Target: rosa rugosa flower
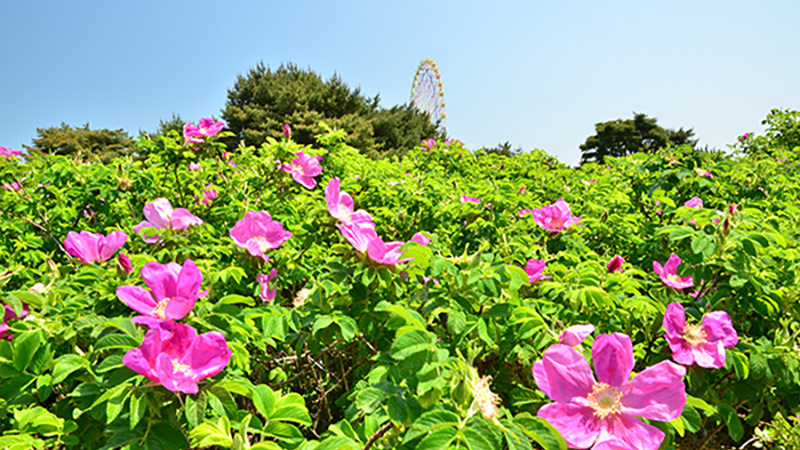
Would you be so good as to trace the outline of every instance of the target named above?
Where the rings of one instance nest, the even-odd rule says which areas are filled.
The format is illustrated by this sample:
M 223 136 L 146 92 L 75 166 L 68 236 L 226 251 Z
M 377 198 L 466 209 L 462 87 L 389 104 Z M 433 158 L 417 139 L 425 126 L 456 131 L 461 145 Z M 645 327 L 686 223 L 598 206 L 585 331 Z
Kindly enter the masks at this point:
M 0 322 L 0 340 L 12 341 L 13 335 L 10 331 L 9 322 L 12 319 L 20 319 L 28 315 L 30 310 L 27 304 L 22 302 L 23 309 L 18 317 L 16 313 L 12 307 L 7 304 L 1 303 L 4 307 L 0 310 L 3 314 L 2 319 Z
M 701 324 L 687 324 L 683 306 L 678 301 L 668 305 L 663 320 L 663 325 L 666 331 L 665 337 L 673 354 L 673 359 L 677 362 L 687 366 L 696 363 L 701 367 L 708 368 L 723 368 L 726 357 L 725 349 L 734 347 L 738 342 L 738 335 L 732 324 L 732 320 L 726 311 L 713 311 L 705 314 Z
M 701 198 L 696 196 L 694 197 L 684 203 L 684 206 L 692 208 L 701 209 L 703 208 L 703 203 Z
M 617 272 L 622 270 L 622 265 L 624 262 L 624 258 L 620 255 L 615 256 L 608 262 L 607 267 L 608 272 L 611 273 Z
M 476 204 L 480 204 L 481 200 L 475 197 L 468 196 L 464 195 L 462 195 L 461 199 L 461 203 L 466 203 L 468 202 Z
M 417 232 L 410 240 L 424 246 L 428 246 L 431 240 L 427 235 L 422 232 Z
M 542 273 L 546 265 L 545 260 L 537 260 L 532 258 L 527 261 L 524 271 L 528 274 L 529 279 L 529 283 L 533 283 L 540 280 L 552 278 L 551 276 L 547 276 Z
M 693 287 L 693 281 L 692 276 L 684 277 L 679 276 L 676 274 L 677 268 L 682 262 L 681 258 L 675 254 L 671 254 L 668 260 L 663 267 L 659 262 L 653 260 L 653 269 L 661 278 L 664 284 L 675 289 L 680 290 Z
M 293 159 L 290 164 L 283 164 L 280 170 L 290 173 L 293 179 L 308 189 L 313 189 L 317 183 L 313 178 L 321 174 L 322 169 L 319 163 L 323 157 L 319 156 L 310 156 L 301 151 L 296 153 L 297 158 Z
M 238 247 L 247 250 L 251 255 L 262 258 L 265 262 L 270 258 L 265 254 L 266 251 L 279 248 L 282 244 L 292 236 L 292 233 L 285 230 L 280 222 L 272 220 L 272 217 L 265 211 L 256 212 L 251 210 L 246 213 L 243 219 L 239 220 L 230 231 L 230 236 Z
M 631 379 L 634 363 L 630 338 L 622 332 L 597 336 L 592 347 L 592 357 L 597 375 L 596 381 L 589 364 L 575 348 L 561 344 L 552 345 L 545 352 L 542 360 L 536 362 L 533 367 L 533 374 L 538 387 L 555 401 L 540 408 L 537 415 L 546 420 L 560 432 L 570 448 L 616 448 L 603 442 L 617 440 L 624 444 L 623 448 L 642 450 L 657 450 L 666 435 L 659 429 L 636 418 L 643 417 L 650 420 L 670 421 L 681 415 L 686 402 L 686 392 L 682 378 L 685 374 L 685 368 L 669 361 L 663 361 L 644 370 Z
M 560 231 L 568 228 L 582 219 L 582 216 L 577 217 L 573 217 L 569 205 L 562 199 L 558 199 L 554 204 L 533 209 L 526 211 L 531 213 L 536 223 L 541 227 L 554 232 Z
M 0 156 L 2 156 L 4 161 L 5 160 L 9 158 L 21 155 L 23 153 L 22 150 L 13 150 L 8 147 L 2 146 L 0 146 Z
M 64 246 L 68 254 L 77 258 L 86 264 L 98 261 L 105 261 L 111 258 L 126 242 L 127 238 L 127 234 L 121 231 L 114 231 L 105 236 L 101 234 L 93 233 L 86 231 L 82 231 L 79 233 L 73 232 L 69 232 L 67 237 L 64 241 Z
M 211 118 L 201 118 L 199 122 L 199 126 L 196 126 L 192 123 L 186 123 L 183 128 L 183 132 L 185 140 L 185 144 L 192 143 L 198 144 L 203 142 L 202 138 L 214 136 L 220 132 L 225 126 L 223 121 L 216 122 Z
M 198 381 L 211 377 L 221 372 L 230 360 L 232 353 L 228 347 L 223 334 L 215 331 L 202 334 L 198 336 L 195 329 L 185 324 L 176 324 L 172 331 L 159 327 L 150 329 L 146 334 L 143 343 L 137 348 L 129 350 L 123 358 L 123 363 L 133 371 L 163 386 L 170 391 L 191 394 L 198 392 Z
M 347 193 L 340 190 L 340 181 L 338 177 L 334 177 L 327 184 L 325 190 L 326 201 L 330 215 L 346 225 L 353 223 L 367 223 L 374 227 L 374 223 L 372 218 L 367 212 L 362 209 L 354 212 L 354 203 L 352 197 Z
M 172 262 L 165 264 L 161 264 L 157 262 L 148 262 L 141 270 L 141 276 L 150 288 L 150 292 L 139 286 L 121 286 L 117 288 L 117 294 L 121 301 L 136 311 L 145 315 L 132 318 L 134 322 L 144 324 L 152 328 L 156 327 L 163 322 L 167 325 L 186 316 L 191 310 L 199 298 L 207 295 L 207 291 L 200 291 L 203 278 L 202 274 L 193 261 L 187 259 L 182 266 Z
M 158 198 L 151 202 L 146 203 L 143 209 L 144 216 L 147 220 L 140 223 L 134 226 L 133 230 L 138 233 L 142 228 L 168 229 L 176 230 L 185 229 L 193 225 L 201 225 L 203 221 L 189 212 L 186 208 L 180 208 L 174 209 L 168 200 L 164 198 Z M 143 240 L 147 243 L 156 243 L 161 237 L 154 234 L 154 236 L 142 236 Z

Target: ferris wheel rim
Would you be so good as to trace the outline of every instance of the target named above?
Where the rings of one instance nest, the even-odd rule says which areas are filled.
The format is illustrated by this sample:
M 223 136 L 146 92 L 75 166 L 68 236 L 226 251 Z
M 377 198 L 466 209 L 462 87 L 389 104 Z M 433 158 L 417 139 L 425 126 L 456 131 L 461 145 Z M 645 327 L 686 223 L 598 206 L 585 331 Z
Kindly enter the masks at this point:
M 445 106 L 443 84 L 436 63 L 430 58 L 425 58 L 418 65 L 412 85 L 410 100 L 411 103 L 417 110 L 428 113 L 431 123 L 436 125 L 440 131 L 445 131 Z

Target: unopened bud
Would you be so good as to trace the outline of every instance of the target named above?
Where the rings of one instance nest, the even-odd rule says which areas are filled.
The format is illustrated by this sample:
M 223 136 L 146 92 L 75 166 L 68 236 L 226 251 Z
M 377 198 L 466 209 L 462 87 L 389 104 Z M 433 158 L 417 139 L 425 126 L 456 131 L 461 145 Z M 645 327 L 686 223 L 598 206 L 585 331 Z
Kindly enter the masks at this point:
M 130 189 L 132 183 L 131 180 L 126 177 L 120 179 L 118 185 L 119 190 L 124 191 L 128 191 L 126 190 Z
M 121 276 L 123 272 L 128 276 L 133 270 L 132 264 L 130 258 L 126 255 L 120 252 L 118 255 L 118 271 Z

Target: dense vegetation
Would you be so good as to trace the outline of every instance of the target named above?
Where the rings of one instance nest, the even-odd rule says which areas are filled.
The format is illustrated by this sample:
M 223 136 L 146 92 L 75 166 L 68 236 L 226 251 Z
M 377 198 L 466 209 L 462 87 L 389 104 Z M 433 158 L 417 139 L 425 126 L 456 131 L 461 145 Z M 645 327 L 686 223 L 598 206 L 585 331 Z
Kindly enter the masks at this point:
M 232 134 L 211 121 L 176 132 L 139 138 L 135 150 L 148 159 L 116 158 L 111 164 L 87 163 L 53 153 L 32 158 L 1 156 L 0 284 L 6 308 L 0 351 L 0 448 L 174 449 L 179 448 L 284 449 L 563 449 L 578 437 L 536 415 L 567 401 L 534 365 L 560 368 L 556 354 L 573 359 L 576 372 L 593 359 L 599 382 L 585 398 L 598 421 L 619 418 L 615 394 L 630 402 L 632 393 L 613 390 L 602 355 L 630 339 L 632 357 L 614 353 L 640 379 L 669 368 L 670 389 L 686 393 L 648 403 L 670 402 L 670 411 L 648 416 L 648 423 L 663 432 L 663 449 L 685 443 L 699 446 L 725 435 L 737 442 L 789 449 L 800 442 L 794 421 L 800 405 L 798 201 L 800 190 L 796 150 L 775 139 L 791 120 L 764 136 L 741 136 L 733 156 L 674 147 L 569 168 L 539 150 L 513 155 L 465 149 L 459 142 L 424 141 L 401 158 L 371 159 L 346 144 L 346 133 L 327 129 L 314 145 L 300 145 L 282 124 L 261 144 L 233 148 L 223 144 Z M 679 365 L 665 337 L 664 314 L 682 306 L 695 340 L 713 342 L 715 337 L 693 325 L 726 311 L 739 339 L 718 345 L 725 362 Z M 75 244 L 82 230 L 107 236 L 95 251 Z M 656 274 L 653 262 L 664 264 L 673 254 L 683 259 L 676 273 Z M 567 326 L 594 324 L 594 333 L 571 340 Z M 595 448 L 628 448 L 625 439 L 599 442 Z M 692 288 L 670 287 L 692 276 Z M 340 192 L 352 194 L 351 211 Z

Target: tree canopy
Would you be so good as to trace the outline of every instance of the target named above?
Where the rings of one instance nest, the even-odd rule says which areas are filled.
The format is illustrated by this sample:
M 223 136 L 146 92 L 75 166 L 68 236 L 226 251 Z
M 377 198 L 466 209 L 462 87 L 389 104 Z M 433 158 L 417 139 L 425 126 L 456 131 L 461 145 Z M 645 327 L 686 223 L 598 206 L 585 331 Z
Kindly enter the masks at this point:
M 686 130 L 682 128 L 675 130 L 663 128 L 656 123 L 658 119 L 649 117 L 642 113 L 634 113 L 633 119 L 618 119 L 595 124 L 596 134 L 589 137 L 580 147 L 582 153 L 581 162 L 603 162 L 606 156 L 619 157 L 640 152 L 651 153 L 666 146 L 696 145 L 697 141 L 691 139 L 694 135 L 693 129 Z
M 62 122 L 61 127 L 37 128 L 38 137 L 32 140 L 32 146 L 23 146 L 32 154 L 52 154 L 81 156 L 90 160 L 98 160 L 105 163 L 115 157 L 130 153 L 133 148 L 134 141 L 125 130 L 121 129 L 114 130 L 102 129 L 91 130 L 88 123 L 81 127 L 74 127 Z
M 268 136 L 278 139 L 283 136 L 283 124 L 290 124 L 293 141 L 303 144 L 315 144 L 315 136 L 323 132 L 318 122 L 323 121 L 333 128 L 343 129 L 348 133 L 347 143 L 373 158 L 404 154 L 410 148 L 418 144 L 422 139 L 443 137 L 429 121 L 428 116 L 416 110 L 409 104 L 396 106 L 386 109 L 379 107 L 379 96 L 369 98 L 362 95 L 359 88 L 350 89 L 336 73 L 326 82 L 314 71 L 301 69 L 292 64 L 283 64 L 274 71 L 261 63 L 246 74 L 238 76 L 233 88 L 228 91 L 228 97 L 222 115 L 229 129 L 236 134 L 235 141 L 244 141 L 245 145 L 260 145 Z

